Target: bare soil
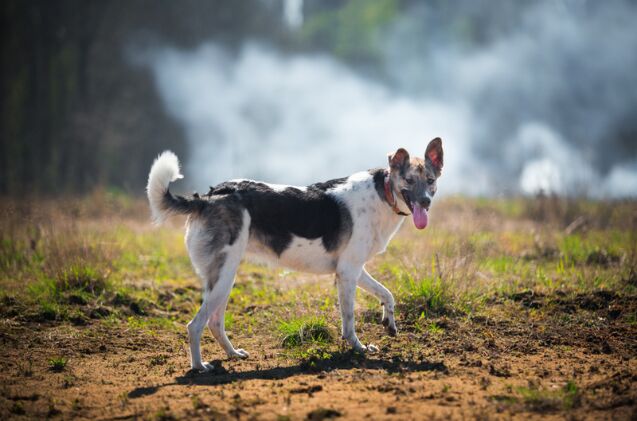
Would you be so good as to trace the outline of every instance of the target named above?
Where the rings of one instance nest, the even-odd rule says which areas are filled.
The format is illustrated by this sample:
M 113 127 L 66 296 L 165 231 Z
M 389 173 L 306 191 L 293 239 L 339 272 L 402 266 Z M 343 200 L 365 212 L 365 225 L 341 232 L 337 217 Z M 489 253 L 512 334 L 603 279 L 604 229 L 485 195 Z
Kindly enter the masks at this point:
M 280 344 L 273 335 L 246 335 L 236 331 L 232 341 L 252 353 L 248 360 L 227 360 L 208 332 L 203 339 L 203 355 L 212 357 L 216 372 L 203 374 L 189 372 L 185 332 L 135 329 L 93 321 L 83 325 L 56 322 L 26 320 L 18 315 L 0 320 L 0 418 L 5 419 L 35 418 L 128 419 L 179 419 L 183 418 L 280 420 L 287 419 L 496 419 L 520 418 L 635 419 L 637 412 L 637 327 L 625 318 L 637 310 L 637 299 L 606 292 L 579 295 L 569 300 L 557 291 L 552 297 L 528 292 L 493 298 L 488 305 L 497 310 L 494 317 L 438 317 L 434 322 L 445 331 L 439 334 L 417 333 L 408 320 L 398 320 L 400 334 L 395 338 L 385 337 L 379 321 L 380 311 L 358 312 L 358 325 L 364 341 L 379 344 L 381 353 L 366 356 L 351 353 L 344 346 L 327 358 L 294 359 L 282 357 Z M 69 360 L 59 372 L 50 368 L 50 355 L 65 355 Z M 540 308 L 549 316 L 534 320 L 533 313 Z M 569 381 L 577 386 L 567 394 L 563 389 Z M 13 305 L 5 302 L 5 311 Z

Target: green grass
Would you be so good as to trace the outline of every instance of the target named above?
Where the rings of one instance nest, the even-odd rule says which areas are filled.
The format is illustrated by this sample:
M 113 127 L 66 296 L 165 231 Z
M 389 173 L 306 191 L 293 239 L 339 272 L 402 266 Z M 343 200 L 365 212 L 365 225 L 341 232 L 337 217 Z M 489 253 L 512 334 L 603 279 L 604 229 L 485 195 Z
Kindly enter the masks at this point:
M 441 315 L 449 312 L 453 301 L 448 284 L 445 284 L 439 276 L 434 275 L 417 278 L 407 273 L 403 273 L 402 278 L 404 282 L 404 288 L 401 292 L 399 299 L 406 312 L 413 314 L 424 315 L 427 317 Z
M 536 387 L 523 387 L 517 388 L 517 392 L 521 397 L 524 403 L 531 409 L 539 412 L 552 411 L 563 409 L 570 409 L 575 407 L 579 404 L 580 398 L 580 394 L 579 389 L 574 381 L 568 381 L 566 385 L 559 389 L 553 390 L 543 389 Z
M 440 201 L 432 211 L 433 224 L 424 231 L 413 230 L 407 225 L 390 244 L 386 254 L 373 258 L 367 269 L 395 294 L 398 323 L 404 322 L 421 332 L 437 337 L 444 332 L 437 318 L 489 315 L 494 300 L 527 290 L 571 295 L 605 289 L 633 294 L 637 291 L 635 283 L 626 281 L 637 268 L 637 237 L 629 227 L 635 203 L 616 203 L 610 206 L 582 201 L 572 202 L 544 199 L 542 204 L 523 198 L 490 200 L 453 197 Z M 5 213 L 0 223 L 0 311 L 3 315 L 41 322 L 81 324 L 102 323 L 147 332 L 180 331 L 200 307 L 200 283 L 193 271 L 184 245 L 182 224 L 152 229 L 147 217 L 147 203 L 105 193 L 69 202 L 62 213 L 56 201 L 31 208 L 28 218 L 19 212 Z M 254 335 L 277 328 L 277 340 L 287 348 L 334 343 L 327 321 L 339 318 L 336 294 L 331 281 L 303 281 L 306 275 L 244 263 L 240 266 L 235 286 L 231 292 L 225 322 L 226 328 L 234 333 Z M 563 231 L 572 216 L 581 211 L 588 221 L 587 229 L 568 234 Z M 377 299 L 359 291 L 359 302 L 364 310 L 378 310 Z M 282 322 L 292 315 L 307 314 L 307 308 L 315 308 L 322 317 L 301 317 Z M 621 316 L 634 324 L 635 313 Z M 512 302 L 512 312 L 519 310 L 520 303 Z
M 427 327 L 427 330 L 430 334 L 435 335 L 439 335 L 443 333 L 444 333 L 444 329 L 441 327 L 435 322 L 431 322 Z
M 323 317 L 313 316 L 315 317 L 308 317 L 298 318 L 286 321 L 282 321 L 278 326 L 278 331 L 280 335 L 282 347 L 292 348 L 307 344 L 327 344 L 333 342 L 333 336 L 328 327 L 327 320 Z
M 66 367 L 68 362 L 68 359 L 64 357 L 54 357 L 49 359 L 48 364 L 50 370 L 52 371 L 59 372 L 63 371 Z

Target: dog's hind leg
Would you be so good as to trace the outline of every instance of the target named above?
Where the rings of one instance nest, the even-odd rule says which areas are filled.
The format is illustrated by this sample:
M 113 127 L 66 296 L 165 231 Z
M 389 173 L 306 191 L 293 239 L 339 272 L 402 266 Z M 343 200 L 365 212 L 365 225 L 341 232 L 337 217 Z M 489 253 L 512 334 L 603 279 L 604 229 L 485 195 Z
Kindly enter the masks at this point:
M 213 306 L 210 293 L 205 293 L 202 305 L 195 317 L 187 325 L 190 350 L 191 362 L 191 367 L 193 370 L 204 371 L 208 371 L 212 367 L 208 364 L 201 363 L 200 341 L 203 330 L 208 319 L 213 310 Z
M 241 349 L 235 350 L 228 339 L 224 327 L 224 314 L 230 292 L 234 283 L 234 279 L 241 257 L 233 247 L 226 247 L 225 251 L 216 256 L 215 260 L 222 261 L 218 272 L 208 279 L 206 283 L 207 287 L 204 293 L 204 301 L 201 308 L 195 317 L 188 325 L 192 368 L 198 370 L 208 370 L 212 366 L 201 362 L 200 347 L 200 341 L 203 330 L 207 323 L 213 335 L 221 345 L 229 356 L 246 358 L 249 354 Z
M 383 308 L 382 324 L 384 325 L 387 332 L 390 336 L 395 336 L 397 333 L 394 316 L 394 311 L 395 301 L 393 295 L 386 287 L 376 280 L 363 268 L 361 275 L 358 280 L 358 286 L 379 299 Z
M 244 227 L 236 242 L 231 245 L 224 248 L 226 258 L 224 263 L 219 272 L 218 280 L 212 287 L 210 292 L 211 296 L 211 300 L 214 304 L 213 309 L 207 321 L 208 326 L 212 334 L 222 347 L 229 357 L 236 358 L 246 358 L 250 355 L 244 349 L 235 349 L 228 338 L 225 329 L 225 313 L 230 293 L 234 283 L 236 271 L 240 263 L 246 248 L 249 232 L 248 224 L 244 222 Z
M 220 298 L 221 304 L 214 309 L 211 316 L 208 321 L 208 326 L 212 334 L 222 347 L 229 357 L 234 358 L 246 358 L 249 356 L 248 352 L 242 349 L 235 349 L 226 334 L 225 329 L 225 313 L 230 292 L 235 279 L 232 279 L 230 283 L 230 287 L 218 293 L 225 295 Z M 225 281 L 220 279 L 220 282 Z
M 188 325 L 188 333 L 191 356 L 191 367 L 195 370 L 206 371 L 211 369 L 211 365 L 202 363 L 200 349 L 200 342 L 204 327 L 214 318 L 214 314 L 225 308 L 234 280 L 235 274 L 246 247 L 249 233 L 249 218 L 246 214 L 243 222 L 242 229 L 233 243 L 211 252 L 212 256 L 206 254 L 206 248 L 210 241 L 208 234 L 198 226 L 191 226 L 187 235 L 187 243 L 193 265 L 202 279 L 204 285 L 203 304 L 195 317 Z M 226 350 L 226 345 L 223 340 L 229 344 L 224 331 L 223 338 L 218 337 L 213 329 L 213 334 Z M 223 316 L 220 323 L 223 324 Z

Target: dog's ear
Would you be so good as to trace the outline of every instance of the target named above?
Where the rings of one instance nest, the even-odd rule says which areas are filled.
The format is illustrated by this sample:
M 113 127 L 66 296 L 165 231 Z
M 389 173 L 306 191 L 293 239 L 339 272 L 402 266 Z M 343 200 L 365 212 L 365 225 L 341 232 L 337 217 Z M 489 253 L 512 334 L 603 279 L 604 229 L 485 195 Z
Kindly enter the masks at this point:
M 388 154 L 389 165 L 391 169 L 399 170 L 403 170 L 409 165 L 409 161 L 410 157 L 408 152 L 403 148 L 399 148 L 396 152 Z
M 440 172 L 443 166 L 443 155 L 442 140 L 439 138 L 434 138 L 428 145 L 425 154 L 425 158 L 431 162 L 437 172 Z

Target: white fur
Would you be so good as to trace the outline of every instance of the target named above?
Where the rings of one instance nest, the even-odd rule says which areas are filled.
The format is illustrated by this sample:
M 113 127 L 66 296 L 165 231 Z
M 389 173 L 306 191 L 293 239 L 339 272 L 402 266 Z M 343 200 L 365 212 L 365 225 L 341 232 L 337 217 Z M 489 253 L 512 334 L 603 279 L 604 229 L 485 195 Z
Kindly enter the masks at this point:
M 164 195 L 168 188 L 169 183 L 184 177 L 180 173 L 180 165 L 177 157 L 172 151 L 163 151 L 155 160 L 150 171 L 146 190 L 150 205 L 152 219 L 157 224 L 163 222 L 169 213 L 162 209 L 161 203 Z
M 354 349 L 373 351 L 378 350 L 374 345 L 363 346 L 357 338 L 354 327 L 354 309 L 355 289 L 357 285 L 377 297 L 384 307 L 383 321 L 390 330 L 396 331 L 394 316 L 394 299 L 390 292 L 367 273 L 364 268 L 364 264 L 376 254 L 384 252 L 389 241 L 403 223 L 404 217 L 395 214 L 388 204 L 380 199 L 375 189 L 373 178 L 368 172 L 360 172 L 349 177 L 346 183 L 338 186 L 329 193 L 346 204 L 350 211 L 354 223 L 351 238 L 339 253 L 336 271 L 339 300 L 341 310 L 343 338 L 347 340 Z
M 260 183 L 265 185 L 269 187 L 276 192 L 280 192 L 288 188 L 294 188 L 304 192 L 307 190 L 307 187 L 303 186 L 286 185 L 282 184 L 267 183 L 255 180 L 249 179 L 240 179 L 233 179 L 229 181 L 232 182 L 239 183 L 244 181 Z
M 293 236 L 291 243 L 285 251 L 279 256 L 259 242 L 254 240 L 249 242 L 246 252 L 246 258 L 254 262 L 265 264 L 272 267 L 283 267 L 298 271 L 320 274 L 327 274 L 334 273 L 336 265 L 336 254 L 326 252 L 321 239 L 309 239 Z

